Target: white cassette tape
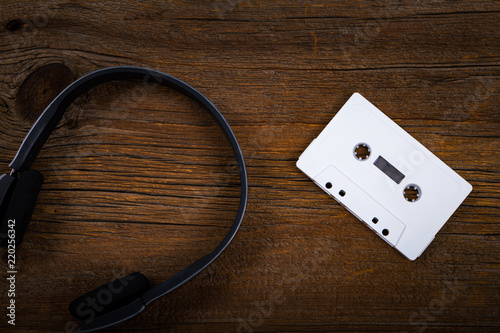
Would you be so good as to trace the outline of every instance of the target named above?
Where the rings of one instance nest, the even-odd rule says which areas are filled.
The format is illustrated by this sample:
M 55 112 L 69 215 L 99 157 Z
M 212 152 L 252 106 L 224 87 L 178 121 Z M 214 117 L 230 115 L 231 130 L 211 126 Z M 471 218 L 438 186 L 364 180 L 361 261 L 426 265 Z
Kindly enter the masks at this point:
M 472 190 L 472 186 L 367 100 L 356 92 L 298 159 L 297 167 L 316 183 L 320 187 L 376 232 L 379 236 L 409 259 L 414 260 L 424 251 L 441 228 Z

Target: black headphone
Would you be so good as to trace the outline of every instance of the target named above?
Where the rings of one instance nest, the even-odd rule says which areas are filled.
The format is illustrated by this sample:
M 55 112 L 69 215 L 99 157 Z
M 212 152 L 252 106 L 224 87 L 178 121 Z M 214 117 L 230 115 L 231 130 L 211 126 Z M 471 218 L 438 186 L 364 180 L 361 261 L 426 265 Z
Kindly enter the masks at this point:
M 100 84 L 115 80 L 138 79 L 146 82 L 151 81 L 174 89 L 186 95 L 204 107 L 215 119 L 226 135 L 232 147 L 238 164 L 241 187 L 241 193 L 238 213 L 228 233 L 219 245 L 211 252 L 164 282 L 150 289 L 148 280 L 143 274 L 136 272 L 106 284 L 74 300 L 69 307 L 72 315 L 85 322 L 78 326 L 78 332 L 90 332 L 110 327 L 121 323 L 141 313 L 147 305 L 177 288 L 199 273 L 218 257 L 231 241 L 239 228 L 245 212 L 248 193 L 247 173 L 241 149 L 229 125 L 217 108 L 203 95 L 191 86 L 176 78 L 158 71 L 141 67 L 123 66 L 102 69 L 91 73 L 75 81 L 57 96 L 40 116 L 27 135 L 10 165 L 12 173 L 0 175 L 0 245 L 14 248 L 21 243 L 33 212 L 37 196 L 42 186 L 43 176 L 39 173 L 29 169 L 44 144 L 61 119 L 65 111 L 74 100 L 88 90 Z M 107 301 L 99 306 L 100 311 L 90 311 L 87 300 L 98 297 Z

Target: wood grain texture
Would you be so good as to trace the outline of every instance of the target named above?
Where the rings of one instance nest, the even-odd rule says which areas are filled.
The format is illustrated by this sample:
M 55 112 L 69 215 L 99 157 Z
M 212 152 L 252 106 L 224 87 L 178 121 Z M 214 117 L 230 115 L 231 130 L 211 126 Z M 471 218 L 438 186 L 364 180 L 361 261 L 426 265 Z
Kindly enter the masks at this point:
M 217 105 L 232 126 L 246 158 L 250 184 L 248 209 L 239 234 L 217 261 L 186 285 L 153 303 L 141 316 L 111 331 L 122 332 L 309 332 L 327 331 L 472 332 L 500 330 L 500 147 L 500 3 L 496 1 L 358 1 L 227 0 L 214 2 L 186 1 L 48 1 L 0 1 L 0 161 L 4 172 L 37 115 L 68 82 L 94 70 L 115 65 L 145 65 L 169 73 L 195 86 Z M 227 232 L 237 211 L 239 178 L 228 143 L 212 119 L 200 107 L 180 94 L 163 88 L 150 89 L 134 81 L 104 84 L 83 95 L 71 106 L 32 167 L 46 177 L 28 232 L 18 254 L 16 330 L 7 325 L 3 309 L 0 327 L 9 332 L 61 332 L 72 319 L 66 308 L 73 298 L 120 275 L 140 270 L 156 285 L 214 248 Z M 362 94 L 473 185 L 473 191 L 418 260 L 409 262 L 317 187 L 294 166 L 299 155 L 356 90 Z M 2 308 L 6 306 L 6 252 L 2 249 Z

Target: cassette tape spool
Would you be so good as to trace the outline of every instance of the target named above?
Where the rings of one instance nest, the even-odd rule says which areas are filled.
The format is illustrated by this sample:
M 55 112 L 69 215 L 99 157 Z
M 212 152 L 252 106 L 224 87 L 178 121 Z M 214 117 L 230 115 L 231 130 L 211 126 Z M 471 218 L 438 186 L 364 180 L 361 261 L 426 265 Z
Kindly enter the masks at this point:
M 355 93 L 340 110 L 314 141 L 310 144 L 297 161 L 297 167 L 316 183 L 320 187 L 410 260 L 414 260 L 426 249 L 437 233 L 472 190 L 472 186 L 410 135 L 358 93 Z

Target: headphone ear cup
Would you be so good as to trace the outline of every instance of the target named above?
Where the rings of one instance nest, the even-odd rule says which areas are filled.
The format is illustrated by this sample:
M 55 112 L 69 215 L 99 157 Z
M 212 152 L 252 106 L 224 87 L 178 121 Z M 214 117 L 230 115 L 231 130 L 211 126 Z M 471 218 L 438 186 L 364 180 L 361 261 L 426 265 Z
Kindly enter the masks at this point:
M 9 231 L 9 227 L 12 223 L 8 219 L 4 219 L 6 207 L 7 207 L 10 200 L 11 193 L 15 183 L 15 178 L 10 175 L 4 174 L 0 176 L 0 224 L 0 245 L 7 247 L 10 239 Z
M 6 193 L 3 194 L 2 207 L 4 211 L 2 218 L 2 245 L 4 245 L 4 232 L 7 232 L 7 226 L 11 220 L 15 231 L 15 242 L 16 246 L 22 242 L 36 204 L 36 200 L 41 188 L 43 181 L 43 176 L 38 172 L 31 170 L 27 170 L 20 173 L 17 181 L 11 176 L 3 175 L 0 181 L 4 181 L 9 185 L 5 188 L 3 183 L 0 190 L 6 189 Z M 12 181 L 4 177 L 12 177 Z
M 136 272 L 115 280 L 114 280 L 95 289 L 73 300 L 69 306 L 70 313 L 75 317 L 83 321 L 91 321 L 98 317 L 108 313 L 126 305 L 140 298 L 149 288 L 149 282 L 146 276 L 138 272 Z

